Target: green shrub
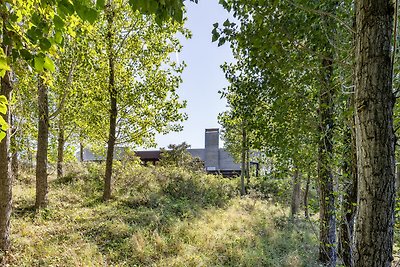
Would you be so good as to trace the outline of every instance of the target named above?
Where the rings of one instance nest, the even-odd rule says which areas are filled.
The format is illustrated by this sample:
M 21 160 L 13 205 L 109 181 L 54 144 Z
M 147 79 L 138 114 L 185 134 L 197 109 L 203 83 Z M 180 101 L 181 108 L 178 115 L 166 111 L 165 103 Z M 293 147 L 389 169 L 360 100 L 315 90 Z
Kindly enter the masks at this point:
M 201 206 L 214 205 L 220 206 L 228 200 L 237 194 L 237 189 L 236 184 L 233 180 L 226 179 L 221 176 L 208 175 L 202 172 L 195 172 L 175 167 L 165 167 L 161 166 L 155 167 L 145 167 L 136 165 L 127 167 L 124 172 L 120 172 L 115 180 L 115 188 L 118 192 L 117 194 L 134 200 L 138 203 L 146 204 L 154 202 L 154 198 L 168 197 L 175 200 L 180 199 L 186 199 Z
M 282 177 L 277 178 L 271 175 L 264 175 L 266 176 L 254 177 L 252 180 L 251 185 L 251 189 L 255 191 L 265 198 L 269 198 L 282 203 L 289 203 L 292 194 L 291 189 L 291 177 L 281 178 Z

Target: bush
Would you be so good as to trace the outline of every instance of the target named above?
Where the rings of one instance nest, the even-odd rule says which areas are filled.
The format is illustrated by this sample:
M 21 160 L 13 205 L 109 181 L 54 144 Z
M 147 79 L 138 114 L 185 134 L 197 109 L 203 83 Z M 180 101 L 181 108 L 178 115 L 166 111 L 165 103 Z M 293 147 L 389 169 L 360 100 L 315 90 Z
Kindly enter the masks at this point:
M 291 177 L 283 178 L 277 178 L 271 175 L 266 175 L 264 176 L 256 177 L 252 178 L 251 189 L 256 191 L 265 198 L 270 198 L 276 201 L 283 203 L 289 203 L 291 198 Z
M 202 172 L 195 172 L 175 167 L 162 167 L 164 166 L 155 167 L 151 166 L 147 167 L 137 166 L 133 166 L 125 167 L 124 172 L 119 171 L 115 181 L 115 189 L 118 195 L 122 195 L 128 198 L 135 199 L 140 203 L 144 204 L 154 202 L 154 198 L 168 197 L 176 200 L 178 199 L 189 200 L 203 206 L 206 205 L 221 205 L 237 194 L 237 189 L 236 182 L 222 177 L 223 176 L 208 175 Z
M 190 171 L 203 171 L 204 167 L 203 163 L 200 158 L 192 156 L 187 150 L 191 146 L 183 142 L 182 144 L 176 145 L 172 144 L 168 146 L 169 150 L 161 149 L 161 154 L 160 165 L 166 167 L 176 167 L 184 169 Z

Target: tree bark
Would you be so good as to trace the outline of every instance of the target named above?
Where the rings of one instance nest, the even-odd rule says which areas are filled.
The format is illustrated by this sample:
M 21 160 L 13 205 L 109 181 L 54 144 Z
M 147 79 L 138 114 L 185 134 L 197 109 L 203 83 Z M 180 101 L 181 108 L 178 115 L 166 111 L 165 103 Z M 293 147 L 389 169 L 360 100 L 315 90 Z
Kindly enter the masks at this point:
M 339 252 L 344 266 L 351 267 L 354 265 L 353 258 L 353 245 L 354 227 L 356 211 L 357 195 L 357 166 L 354 125 L 354 115 L 350 124 L 346 129 L 344 142 L 346 147 L 346 150 L 343 156 L 345 162 L 343 167 L 344 181 L 344 186 L 342 204 L 342 216 L 339 228 Z
M 14 116 L 11 116 L 11 125 L 13 125 L 13 127 L 11 129 L 11 139 L 12 157 L 12 161 L 11 166 L 13 178 L 13 180 L 18 179 L 19 170 L 18 151 L 18 147 L 16 139 L 17 130 L 15 126 L 14 128 L 14 123 L 15 121 Z
M 357 153 L 356 146 L 355 123 L 355 115 L 353 111 L 351 114 L 344 126 L 344 143 L 345 149 L 343 155 L 344 163 L 343 167 L 344 185 L 342 203 L 342 215 L 339 230 L 339 251 L 344 266 L 349 267 L 354 267 L 354 226 L 357 207 Z M 354 93 L 354 88 L 351 95 L 347 100 L 347 109 L 351 112 L 355 102 Z M 355 64 L 353 67 L 352 84 L 355 85 Z M 353 35 L 353 46 L 355 43 L 355 35 Z M 355 25 L 355 18 L 354 20 L 354 27 Z
M 395 192 L 394 150 L 395 138 L 393 128 L 393 107 L 395 100 L 392 90 L 392 77 L 391 44 L 394 20 L 393 15 L 394 8 L 391 0 L 357 0 L 356 5 L 356 67 L 355 102 L 354 107 L 355 111 L 358 176 L 358 207 L 355 231 L 355 266 L 384 267 L 390 267 L 393 259 L 392 255 L 393 239 Z
M 310 182 L 311 178 L 310 180 L 310 174 L 309 176 L 308 174 L 307 179 L 304 195 L 304 210 L 305 218 L 309 219 L 308 199 L 309 191 Z
M 113 29 L 112 31 L 114 16 L 114 12 L 111 7 L 111 0 L 109 0 L 108 7 L 107 21 L 108 25 L 108 31 L 107 35 L 108 41 L 108 49 L 109 71 L 109 83 L 110 107 L 109 135 L 108 142 L 106 164 L 106 168 L 104 181 L 104 185 L 103 200 L 106 201 L 111 198 L 111 183 L 112 173 L 113 157 L 116 138 L 116 131 L 117 109 L 117 91 L 115 87 L 115 57 L 113 49 Z
M 58 139 L 57 158 L 57 178 L 59 178 L 63 177 L 64 173 L 63 171 L 64 159 L 64 155 L 65 135 L 65 130 L 63 122 L 62 114 L 60 114 L 60 117 L 58 123 Z
M 0 143 L 0 248 L 1 252 L 7 252 L 10 248 L 10 220 L 12 209 L 12 185 L 11 152 L 10 145 L 11 139 L 10 132 L 11 126 L 11 112 L 9 107 L 5 115 L 1 114 L 6 122 L 10 127 L 6 132 L 6 136 Z M 0 95 L 4 95 L 7 99 L 10 104 L 11 102 L 11 93 L 13 88 L 12 79 L 12 71 L 7 71 L 1 81 Z M 11 54 L 12 44 L 5 44 L 4 39 L 3 41 L 2 48 L 5 54 L 8 58 Z M 3 21 L 3 36 L 8 35 L 7 29 L 4 25 L 6 25 L 8 18 L 4 11 L 1 15 Z
M 245 183 L 246 169 L 246 132 L 244 127 L 242 125 L 242 145 L 241 158 L 242 156 L 241 163 L 241 194 L 243 197 L 246 193 Z
M 0 250 L 4 252 L 9 250 L 10 246 L 10 219 L 12 207 L 12 178 L 11 159 L 10 136 L 10 129 L 9 129 L 6 136 L 0 143 Z M 11 103 L 11 94 L 12 88 L 11 73 L 7 71 L 5 75 L 1 80 L 1 90 L 0 94 L 6 96 L 7 100 Z M 9 108 L 6 115 L 0 114 L 5 120 L 9 125 L 11 122 L 11 113 Z
M 79 154 L 80 162 L 84 162 L 84 146 L 82 140 L 79 145 L 80 145 L 79 150 Z
M 331 79 L 333 74 L 333 62 L 330 60 L 324 59 L 322 63 L 322 69 L 323 84 L 321 88 L 319 100 L 319 112 L 320 120 L 319 131 L 320 137 L 318 153 L 318 177 L 320 192 L 319 200 L 320 202 L 320 237 L 319 260 L 328 266 L 336 266 L 336 230 L 335 207 L 334 184 L 331 166 L 332 162 L 333 148 L 332 142 L 333 134 L 333 100 L 334 92 Z
M 250 184 L 250 154 L 248 140 L 247 135 L 246 137 L 246 180 L 247 188 L 249 188 Z
M 49 127 L 49 121 L 48 98 L 48 89 L 41 78 L 39 78 L 38 85 L 38 109 L 39 113 L 38 122 L 38 140 L 37 144 L 36 167 L 36 197 L 35 208 L 37 209 L 42 208 L 47 206 L 47 194 L 48 190 L 47 175 L 48 177 L 47 170 L 48 143 Z
M 294 170 L 292 184 L 293 188 L 292 192 L 291 209 L 291 216 L 293 217 L 298 214 L 300 206 L 300 201 L 301 181 L 301 176 L 299 171 L 297 167 L 295 167 Z

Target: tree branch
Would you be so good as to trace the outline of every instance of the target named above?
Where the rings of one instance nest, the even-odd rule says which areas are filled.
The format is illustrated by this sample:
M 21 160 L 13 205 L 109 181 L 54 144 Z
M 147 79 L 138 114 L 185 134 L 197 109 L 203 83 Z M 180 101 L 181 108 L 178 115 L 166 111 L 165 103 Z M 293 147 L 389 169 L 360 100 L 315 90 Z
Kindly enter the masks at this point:
M 325 16 L 332 18 L 337 21 L 341 24 L 347 29 L 351 32 L 355 34 L 356 33 L 354 29 L 351 27 L 344 21 L 331 13 L 320 10 L 317 10 L 299 5 L 295 3 L 292 1 L 287 1 L 295 7 L 302 10 L 312 13 L 320 15 Z
M 68 90 L 65 90 L 65 91 L 59 104 L 58 107 L 54 113 L 49 116 L 49 119 L 53 119 L 58 116 L 61 111 L 63 110 L 66 98 L 68 94 Z M 71 64 L 71 65 L 68 76 L 66 82 L 66 88 L 67 88 L 72 84 L 73 74 L 76 63 L 76 58 Z

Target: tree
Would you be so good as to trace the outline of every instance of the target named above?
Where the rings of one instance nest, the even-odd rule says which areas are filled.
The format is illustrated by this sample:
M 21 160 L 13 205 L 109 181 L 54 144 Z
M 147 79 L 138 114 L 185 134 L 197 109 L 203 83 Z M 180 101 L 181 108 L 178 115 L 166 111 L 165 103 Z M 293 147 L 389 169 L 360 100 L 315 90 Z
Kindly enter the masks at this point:
M 190 171 L 199 171 L 204 170 L 204 166 L 199 157 L 194 157 L 186 150 L 191 147 L 184 142 L 177 145 L 172 144 L 168 146 L 168 149 L 161 148 L 160 163 L 161 166 L 172 166 L 189 170 Z
M 10 245 L 10 222 L 12 202 L 12 184 L 11 161 L 9 160 L 10 146 L 10 129 L 7 125 L 11 123 L 11 114 L 10 110 L 4 110 L 4 106 L 2 106 L 2 112 L 0 113 L 2 128 L 3 139 L 0 142 L 0 250 L 5 251 L 9 249 Z M 1 79 L 1 84 L 0 95 L 2 95 L 2 103 L 10 103 L 12 88 L 12 72 L 8 69 Z M 3 36 L 2 45 L 2 49 L 7 57 L 11 56 L 12 44 L 13 43 L 5 41 L 5 36 L 9 35 L 6 25 L 8 21 L 8 15 L 6 12 L 5 7 L 3 4 L 0 8 L 0 14 L 3 26 L 2 32 Z M 4 131 L 6 135 L 4 138 Z
M 78 1 L 58 0 L 54 1 L 18 0 L 9 2 L 1 2 L 0 7 L 0 13 L 2 25 L 2 33 L 1 37 L 2 49 L 0 56 L 0 75 L 2 79 L 2 85 L 0 93 L 3 97 L 2 103 L 10 102 L 13 85 L 13 70 L 17 68 L 21 62 L 26 62 L 38 73 L 55 70 L 55 65 L 49 55 L 56 56 L 58 47 L 62 42 L 63 36 L 67 31 L 70 35 L 74 31 L 65 23 L 65 19 L 74 14 L 86 21 L 93 23 L 104 8 L 104 1 L 98 0 L 95 7 L 92 1 Z M 10 152 L 10 140 L 9 127 L 11 119 L 10 107 L 4 115 L 1 111 L 0 152 L 1 195 L 0 204 L 0 248 L 3 252 L 9 249 L 9 222 L 11 211 L 11 189 L 12 185 L 11 160 L 8 156 Z M 129 1 L 131 8 L 141 13 L 155 14 L 159 23 L 170 18 L 181 22 L 183 18 L 183 5 L 182 0 L 175 0 L 163 2 L 155 0 L 148 1 Z
M 357 0 L 355 5 L 356 23 L 356 38 L 355 53 L 356 57 L 355 76 L 355 99 L 354 103 L 358 174 L 358 212 L 355 230 L 355 266 L 391 266 L 392 258 L 395 192 L 394 151 L 395 138 L 393 128 L 393 107 L 395 100 L 392 90 L 392 80 L 391 43 L 393 32 L 393 2 L 389 0 Z
M 38 79 L 38 112 L 38 138 L 37 145 L 36 168 L 36 200 L 35 205 L 36 209 L 42 208 L 47 206 L 47 196 L 48 188 L 47 179 L 48 149 L 49 127 L 49 118 L 48 95 L 48 87 L 40 76 Z
M 220 30 L 216 24 L 213 33 L 213 40 L 219 40 L 219 44 L 229 41 L 238 59 L 236 63 L 225 69 L 226 73 L 238 77 L 249 77 L 255 81 L 252 89 L 244 87 L 234 92 L 227 92 L 235 99 L 250 93 L 258 98 L 253 102 L 246 98 L 252 110 L 251 116 L 258 119 L 248 127 L 257 141 L 256 146 L 265 151 L 270 155 L 278 155 L 285 161 L 287 166 L 305 166 L 303 147 L 307 146 L 312 149 L 318 148 L 318 179 L 320 198 L 320 248 L 319 257 L 320 261 L 331 266 L 336 265 L 336 252 L 335 197 L 333 170 L 337 167 L 334 154 L 335 111 L 338 97 L 336 93 L 337 88 L 348 81 L 345 73 L 348 68 L 352 28 L 348 26 L 350 1 L 311 2 L 307 1 L 277 1 L 264 5 L 262 1 L 252 1 L 231 0 L 222 2 L 226 9 L 233 10 L 235 18 L 241 23 L 239 27 L 227 20 Z
M 105 35 L 106 43 L 98 42 L 99 49 L 107 52 L 107 75 L 107 86 L 109 105 L 108 133 L 106 167 L 104 182 L 103 200 L 109 200 L 111 196 L 112 166 L 115 144 L 128 144 L 141 145 L 151 143 L 155 132 L 166 132 L 179 129 L 179 125 L 172 124 L 181 121 L 186 117 L 178 111 L 186 104 L 178 102 L 178 97 L 175 91 L 181 81 L 180 75 L 184 67 L 169 60 L 169 54 L 180 49 L 179 41 L 173 36 L 179 31 L 185 34 L 181 24 L 171 20 L 160 23 L 154 16 L 138 14 L 125 6 L 123 1 L 108 1 L 105 14 L 105 23 L 99 25 L 100 33 Z

